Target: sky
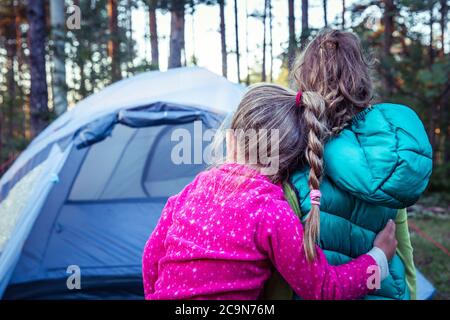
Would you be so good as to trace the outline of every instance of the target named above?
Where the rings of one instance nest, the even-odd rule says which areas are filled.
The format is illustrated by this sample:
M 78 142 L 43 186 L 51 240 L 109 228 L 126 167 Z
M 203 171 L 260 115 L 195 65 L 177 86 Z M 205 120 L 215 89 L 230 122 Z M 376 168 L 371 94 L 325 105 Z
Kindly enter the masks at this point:
M 220 38 L 219 29 L 219 7 L 202 5 L 197 7 L 194 17 L 186 14 L 185 32 L 186 38 L 186 54 L 188 62 L 194 53 L 198 60 L 198 65 L 206 68 L 218 74 L 222 73 Z M 264 8 L 264 0 L 238 0 L 239 32 L 241 59 L 241 78 L 245 78 L 248 61 L 253 68 L 261 64 L 263 35 L 263 25 L 261 20 L 253 18 L 248 18 L 248 25 L 246 25 L 246 11 L 250 14 L 256 11 L 262 12 Z M 279 56 L 286 48 L 288 37 L 288 0 L 272 0 L 273 12 L 273 45 L 274 57 Z M 232 81 L 237 82 L 237 67 L 235 51 L 234 12 L 234 1 L 228 0 L 225 7 L 226 32 L 228 55 L 228 78 Z M 145 41 L 145 36 L 148 31 L 148 12 L 142 8 L 133 11 L 133 37 L 137 42 L 139 58 L 150 57 L 150 47 L 149 40 Z M 166 70 L 169 51 L 170 19 L 170 13 L 164 14 L 158 11 L 157 22 L 159 37 L 160 66 L 162 70 Z M 322 0 L 309 0 L 309 25 L 313 28 L 321 28 L 324 24 Z M 341 20 L 342 0 L 328 0 L 328 23 Z M 298 36 L 301 30 L 301 0 L 295 0 L 296 28 Z M 274 59 L 274 78 L 275 80 L 281 68 L 281 59 Z M 248 32 L 249 58 L 246 54 L 246 37 Z M 352 5 L 355 0 L 346 0 L 346 6 Z M 345 19 L 349 22 L 350 16 Z

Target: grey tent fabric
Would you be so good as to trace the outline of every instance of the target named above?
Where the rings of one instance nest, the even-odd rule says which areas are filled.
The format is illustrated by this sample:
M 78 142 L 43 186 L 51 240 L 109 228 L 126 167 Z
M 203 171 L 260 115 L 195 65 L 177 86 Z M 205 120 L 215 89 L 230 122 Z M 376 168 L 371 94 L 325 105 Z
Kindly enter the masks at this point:
M 57 184 L 53 187 L 27 240 L 5 295 L 7 299 L 46 297 L 72 298 L 54 281 L 64 281 L 67 277 L 66 268 L 71 265 L 79 266 L 82 271 L 84 280 L 92 286 L 89 297 L 106 298 L 138 298 L 135 292 L 140 292 L 141 254 L 146 240 L 159 219 L 159 215 L 168 197 L 177 193 L 201 171 L 206 167 L 204 163 L 175 165 L 171 158 L 171 152 L 177 141 L 172 141 L 172 133 L 181 129 L 193 137 L 197 119 L 203 130 L 214 128 L 220 124 L 221 116 L 195 109 L 178 111 L 186 107 L 172 106 L 157 117 L 153 116 L 153 105 L 123 113 L 119 122 L 117 114 L 111 114 L 88 124 L 74 135 L 74 141 L 82 141 L 74 145 L 59 176 Z M 126 290 L 120 296 L 117 285 L 104 290 L 103 284 L 112 281 Z M 201 152 L 207 146 L 207 142 L 201 143 Z M 31 293 L 27 296 L 23 291 L 25 287 Z M 167 109 L 168 104 L 158 104 Z M 189 151 L 194 153 L 194 144 Z M 145 116 L 146 111 L 152 116 Z
M 79 149 L 101 141 L 110 135 L 115 125 L 119 123 L 135 128 L 162 125 L 179 124 L 187 123 L 199 120 L 209 127 L 217 127 L 222 119 L 210 113 L 207 113 L 200 109 L 178 105 L 165 103 L 156 103 L 149 106 L 142 107 L 120 111 L 103 117 L 88 124 L 78 130 L 75 135 L 75 144 Z
M 224 116 L 236 108 L 245 88 L 201 68 L 180 68 L 162 72 L 147 72 L 115 83 L 81 101 L 50 124 L 19 156 L 5 174 L 0 177 L 0 203 L 2 212 L 10 210 L 12 201 L 23 201 L 23 206 L 14 206 L 17 219 L 11 222 L 4 220 L 8 233 L 3 252 L 0 252 L 0 296 L 7 299 L 28 298 L 62 298 L 67 299 L 90 298 L 142 299 L 141 254 L 145 242 L 157 221 L 167 198 L 187 183 L 206 165 L 202 162 L 191 165 L 170 166 L 170 149 L 165 141 L 176 128 L 183 128 L 189 133 L 191 123 L 200 121 L 205 128 L 216 128 Z M 82 271 L 83 290 L 77 292 L 69 291 L 66 285 L 68 263 L 79 265 Z M 88 186 L 87 179 L 81 178 L 81 173 L 92 182 L 100 181 L 95 187 Z M 95 193 L 83 192 L 90 187 Z M 33 176 L 35 169 L 43 170 Z
M 90 147 L 83 164 L 74 182 L 68 200 L 73 201 L 84 201 L 122 199 L 165 198 L 177 193 L 188 183 L 192 180 L 192 174 L 197 173 L 206 167 L 203 163 L 178 165 L 170 161 L 172 149 L 177 142 L 171 140 L 171 134 L 178 129 L 185 129 L 193 136 L 194 127 L 193 123 L 173 125 L 160 125 L 135 129 L 120 124 L 116 125 L 109 138 Z M 194 154 L 194 146 L 191 145 L 190 153 Z M 202 149 L 206 148 L 206 143 L 202 143 Z M 92 179 L 95 174 L 96 179 Z

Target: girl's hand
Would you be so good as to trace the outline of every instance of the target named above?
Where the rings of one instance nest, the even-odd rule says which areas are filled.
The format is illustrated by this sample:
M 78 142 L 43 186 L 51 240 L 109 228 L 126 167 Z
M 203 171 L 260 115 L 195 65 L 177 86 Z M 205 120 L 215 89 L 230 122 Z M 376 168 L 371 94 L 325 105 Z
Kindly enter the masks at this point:
M 396 251 L 397 245 L 397 241 L 395 235 L 395 231 L 396 227 L 393 220 L 389 220 L 385 227 L 376 237 L 374 242 L 374 246 L 380 248 L 385 254 L 388 261 L 390 261 L 394 255 Z

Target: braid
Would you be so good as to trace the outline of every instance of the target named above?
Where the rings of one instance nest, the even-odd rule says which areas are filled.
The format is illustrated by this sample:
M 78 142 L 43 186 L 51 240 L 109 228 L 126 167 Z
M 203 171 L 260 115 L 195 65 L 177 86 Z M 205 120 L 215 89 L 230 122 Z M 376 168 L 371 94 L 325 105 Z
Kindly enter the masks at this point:
M 360 41 L 356 35 L 352 33 L 338 30 L 325 29 L 316 36 L 296 60 L 290 75 L 290 79 L 294 88 L 303 92 L 304 119 L 307 138 L 306 159 L 310 167 L 308 184 L 310 189 L 311 209 L 306 221 L 304 243 L 306 253 L 309 261 L 313 260 L 315 256 L 315 242 L 318 237 L 320 228 L 319 189 L 323 173 L 323 146 L 328 137 L 338 135 L 351 120 L 353 116 L 370 105 L 373 94 L 373 86 L 369 70 L 373 63 L 364 56 Z
M 327 127 L 325 111 L 325 102 L 318 93 L 306 92 L 303 95 L 302 103 L 304 107 L 304 118 L 307 135 L 306 159 L 310 167 L 308 184 L 311 192 L 314 190 L 319 190 L 323 172 L 323 157 L 324 143 L 329 134 Z M 305 250 L 308 261 L 314 260 L 316 254 L 315 245 L 316 241 L 319 237 L 320 227 L 320 209 L 318 203 L 311 203 L 311 209 L 307 218 L 305 226 L 304 245 Z
M 339 122 L 337 123 L 331 128 L 330 133 L 331 136 L 336 136 L 346 127 L 353 117 L 353 114 L 348 112 L 345 111 L 347 110 L 343 110 L 342 112 L 341 110 L 342 115 Z

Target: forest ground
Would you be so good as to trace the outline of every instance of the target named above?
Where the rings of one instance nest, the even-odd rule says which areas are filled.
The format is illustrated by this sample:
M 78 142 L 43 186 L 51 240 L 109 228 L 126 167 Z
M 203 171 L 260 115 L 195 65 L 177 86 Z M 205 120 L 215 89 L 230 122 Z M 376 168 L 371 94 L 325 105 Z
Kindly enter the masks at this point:
M 437 291 L 433 299 L 444 300 L 450 300 L 450 256 L 447 254 L 450 249 L 450 194 L 446 193 L 431 193 L 423 196 L 417 204 L 408 209 L 412 244 L 414 249 L 414 259 L 416 266 L 435 287 Z M 444 251 L 436 246 L 437 245 L 432 243 L 431 239 L 444 247 Z M 417 231 L 417 226 L 420 231 Z

